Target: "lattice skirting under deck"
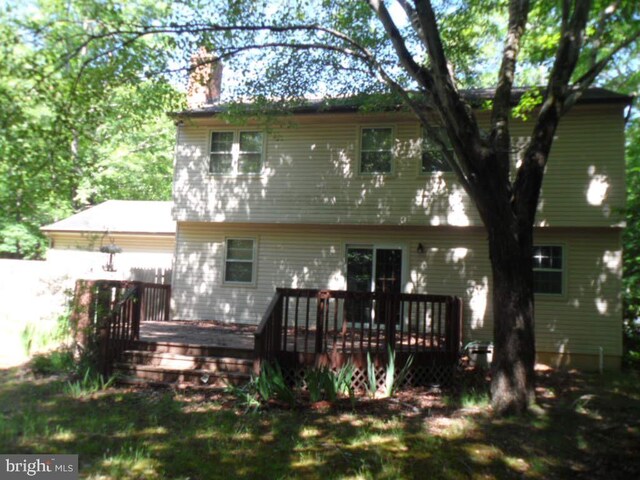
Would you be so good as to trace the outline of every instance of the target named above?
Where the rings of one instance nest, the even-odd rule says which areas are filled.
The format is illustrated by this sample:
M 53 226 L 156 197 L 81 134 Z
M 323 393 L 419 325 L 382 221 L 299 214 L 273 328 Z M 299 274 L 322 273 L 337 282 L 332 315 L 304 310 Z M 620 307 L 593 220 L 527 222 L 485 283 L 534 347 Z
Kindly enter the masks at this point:
M 422 386 L 449 386 L 453 384 L 456 373 L 456 367 L 449 365 L 437 365 L 427 366 L 421 365 L 412 367 L 399 387 L 400 389 L 404 388 Z M 305 368 L 299 367 L 283 367 L 282 370 L 285 377 L 289 384 L 306 390 L 305 379 Z M 363 392 L 368 390 L 368 378 L 366 368 L 355 367 L 352 379 L 352 386 L 356 392 Z M 386 368 L 382 367 L 376 367 L 376 380 L 378 389 L 383 389 L 385 384 L 386 376 Z M 396 370 L 396 379 L 398 374 Z

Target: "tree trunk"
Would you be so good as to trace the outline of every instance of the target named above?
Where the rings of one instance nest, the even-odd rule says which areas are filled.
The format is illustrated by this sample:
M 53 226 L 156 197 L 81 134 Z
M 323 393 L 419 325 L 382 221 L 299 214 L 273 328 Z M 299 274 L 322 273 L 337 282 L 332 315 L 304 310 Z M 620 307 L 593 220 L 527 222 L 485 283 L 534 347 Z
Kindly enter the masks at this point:
M 519 414 L 525 412 L 535 401 L 535 378 L 534 374 L 535 354 L 534 310 L 532 260 L 532 226 L 524 232 L 515 233 L 504 227 L 491 230 L 489 236 L 489 246 L 493 276 L 494 340 L 491 392 L 493 408 L 497 415 Z

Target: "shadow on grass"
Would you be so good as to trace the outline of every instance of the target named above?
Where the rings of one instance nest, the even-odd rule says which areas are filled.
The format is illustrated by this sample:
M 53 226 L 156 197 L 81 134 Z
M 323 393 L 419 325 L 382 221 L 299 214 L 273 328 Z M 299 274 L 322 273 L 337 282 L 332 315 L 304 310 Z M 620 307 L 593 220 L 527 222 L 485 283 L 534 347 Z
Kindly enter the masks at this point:
M 640 385 L 637 375 L 604 380 L 596 376 L 549 374 L 541 377 L 539 393 L 543 412 L 523 418 L 492 419 L 486 406 L 451 408 L 440 403 L 424 409 L 390 409 L 391 403 L 380 403 L 371 408 L 327 412 L 274 410 L 242 415 L 228 404 L 229 397 L 207 393 L 182 394 L 170 391 L 139 391 L 112 389 L 76 400 L 64 393 L 64 380 L 53 377 L 37 379 L 18 368 L 0 372 L 0 450 L 12 453 L 79 453 L 82 478 L 147 479 L 284 478 L 445 478 L 640 478 L 637 447 L 640 443 Z

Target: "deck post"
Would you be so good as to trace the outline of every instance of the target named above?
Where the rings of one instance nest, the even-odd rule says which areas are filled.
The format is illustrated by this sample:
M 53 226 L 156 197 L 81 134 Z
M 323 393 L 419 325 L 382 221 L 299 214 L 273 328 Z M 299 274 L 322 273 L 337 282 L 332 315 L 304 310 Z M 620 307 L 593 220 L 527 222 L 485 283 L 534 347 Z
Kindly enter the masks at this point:
M 137 290 L 136 295 L 138 305 L 139 303 L 138 311 L 139 309 L 138 326 L 139 331 L 139 322 L 148 320 L 147 315 L 148 315 L 147 310 L 147 303 L 145 297 L 145 287 L 142 282 L 138 283 L 136 281 L 137 285 Z
M 171 285 L 165 285 L 164 288 L 165 301 L 164 305 L 163 320 L 165 321 L 169 321 L 170 319 L 171 307 L 171 292 L 172 290 Z
M 146 308 L 144 297 L 145 292 L 144 283 L 139 283 L 135 286 L 136 290 L 134 296 L 134 300 L 132 316 L 131 334 L 131 338 L 128 340 L 139 340 L 140 328 L 140 324 L 141 320 L 144 316 Z
M 325 312 L 327 305 L 328 300 L 330 297 L 330 291 L 322 290 L 316 295 L 317 303 L 316 329 L 315 346 L 315 355 L 323 354 L 324 334 L 324 324 Z
M 90 280 L 76 280 L 73 307 L 71 318 L 71 323 L 74 330 L 75 342 L 80 351 L 85 350 L 88 346 L 92 326 L 95 316 L 95 299 L 96 281 Z
M 458 297 L 452 297 L 446 301 L 446 343 L 449 357 L 453 360 L 457 357 L 460 346 L 461 320 L 462 311 L 461 306 L 461 299 Z
M 99 354 L 98 363 L 99 370 L 104 376 L 108 376 L 110 373 L 112 359 L 111 356 L 111 328 L 112 304 L 119 294 L 118 286 L 112 282 L 98 281 L 96 284 L 96 318 L 95 316 L 97 339 L 97 349 Z
M 272 350 L 271 354 L 276 355 L 281 352 L 282 348 L 282 316 L 283 312 L 282 303 L 283 296 L 279 296 L 279 300 L 274 307 L 272 315 L 274 319 L 273 323 L 272 338 Z
M 395 296 L 391 294 L 383 294 L 379 298 L 381 305 L 381 312 L 384 316 L 385 328 L 385 351 L 388 352 L 390 348 L 395 350 L 395 322 L 396 300 Z

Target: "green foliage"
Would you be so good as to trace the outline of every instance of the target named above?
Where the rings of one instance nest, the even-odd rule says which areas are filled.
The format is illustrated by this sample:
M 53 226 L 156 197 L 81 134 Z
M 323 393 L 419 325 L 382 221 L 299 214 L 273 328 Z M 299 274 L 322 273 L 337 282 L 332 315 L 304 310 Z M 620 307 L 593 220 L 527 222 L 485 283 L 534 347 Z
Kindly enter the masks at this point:
M 575 478 L 577 468 L 589 478 L 637 478 L 639 431 L 635 426 L 640 413 L 640 381 L 634 371 L 621 376 L 558 374 L 537 383 L 545 399 L 545 414 L 493 421 L 491 415 L 433 407 L 418 415 L 398 413 L 399 403 L 380 403 L 374 411 L 367 404 L 353 412 L 329 411 L 321 414 L 276 410 L 238 416 L 226 403 L 226 397 L 168 390 L 141 391 L 134 389 L 114 390 L 76 400 L 63 392 L 64 381 L 54 378 L 46 382 L 23 375 L 20 369 L 9 369 L 0 377 L 0 451 L 56 452 L 58 448 L 81 455 L 79 478 L 131 480 L 268 478 L 393 479 L 532 478 L 536 479 Z M 585 413 L 575 413 L 574 400 L 590 393 L 594 398 L 584 406 Z
M 247 383 L 241 386 L 227 384 L 226 391 L 236 397 L 239 404 L 246 411 L 254 411 L 270 401 L 274 400 L 282 402 L 291 407 L 295 406 L 301 394 L 300 386 L 293 388 L 286 382 L 282 370 L 278 364 L 263 363 L 260 374 L 254 377 Z M 305 371 L 305 382 L 310 399 L 313 403 L 323 400 L 335 402 L 340 395 L 348 396 L 354 402 L 355 398 L 352 383 L 355 367 L 349 362 L 335 372 L 328 367 L 310 368 Z
M 443 397 L 443 403 L 450 408 L 484 408 L 489 406 L 491 401 L 489 392 L 487 388 L 464 388 L 459 393 L 447 395 Z
M 260 408 L 262 404 L 256 390 L 255 378 L 240 386 L 227 383 L 225 388 L 225 392 L 233 395 L 240 406 L 244 409 L 244 413 L 251 411 L 255 412 Z
M 170 198 L 173 142 L 173 126 L 163 112 L 180 106 L 183 96 L 177 93 L 166 76 L 150 73 L 166 70 L 167 58 L 153 39 L 142 39 L 116 55 L 109 53 L 123 45 L 121 39 L 107 37 L 85 45 L 85 36 L 95 33 L 99 26 L 95 19 L 116 25 L 131 22 L 146 22 L 167 14 L 170 7 L 168 3 L 137 0 L 122 7 L 94 0 L 65 2 L 53 0 L 39 3 L 32 8 L 0 8 L 0 156 L 0 256 L 20 258 L 39 258 L 45 253 L 47 243 L 39 231 L 40 226 L 60 219 L 87 205 L 110 199 L 166 199 Z
M 309 368 L 305 373 L 305 381 L 310 397 L 311 402 L 317 402 L 323 400 L 328 397 L 333 397 L 335 400 L 335 392 L 331 390 L 333 384 L 331 378 L 333 372 L 328 367 L 322 367 L 320 368 Z
M 406 378 L 410 370 L 414 358 L 411 354 L 408 358 L 406 362 L 400 371 L 396 375 L 396 367 L 395 352 L 389 345 L 388 350 L 388 361 L 385 374 L 385 388 L 384 392 L 386 397 L 393 397 Z
M 76 366 L 76 363 L 71 349 L 66 348 L 62 348 L 43 354 L 34 355 L 30 363 L 31 370 L 35 373 L 40 375 L 69 374 L 73 372 Z
M 276 363 L 272 365 L 268 362 L 264 362 L 259 375 L 252 380 L 254 382 L 256 391 L 262 401 L 267 402 L 271 400 L 277 400 L 285 403 L 290 406 L 294 406 L 296 401 L 295 394 L 293 390 L 287 383 L 280 366 Z
M 74 398 L 82 398 L 107 389 L 115 383 L 118 378 L 114 375 L 107 379 L 102 375 L 90 367 L 86 367 L 82 376 L 82 377 L 74 381 L 68 381 L 64 388 L 64 392 L 68 395 Z
M 52 326 L 47 323 L 41 322 L 33 322 L 27 323 L 21 333 L 21 338 L 24 351 L 28 355 L 36 352 L 40 352 L 67 345 L 72 341 L 73 332 L 70 323 L 70 310 L 56 318 L 55 324 Z
M 410 356 L 400 371 L 396 372 L 396 360 L 395 351 L 388 345 L 388 360 L 385 369 L 385 377 L 383 393 L 385 397 L 393 397 L 406 378 L 413 362 L 413 356 Z M 368 351 L 367 356 L 367 381 L 366 386 L 368 395 L 372 398 L 376 396 L 378 389 L 376 369 Z
M 311 368 L 307 369 L 305 373 L 305 382 L 312 402 L 317 402 L 323 400 L 327 400 L 333 402 L 337 399 L 338 395 L 348 395 L 351 399 L 354 393 L 352 385 L 352 381 L 355 368 L 352 363 L 348 362 L 335 372 L 329 367 Z
M 368 394 L 372 399 L 375 395 L 378 389 L 377 381 L 376 368 L 374 363 L 371 359 L 370 352 L 367 352 L 367 381 L 366 385 Z

